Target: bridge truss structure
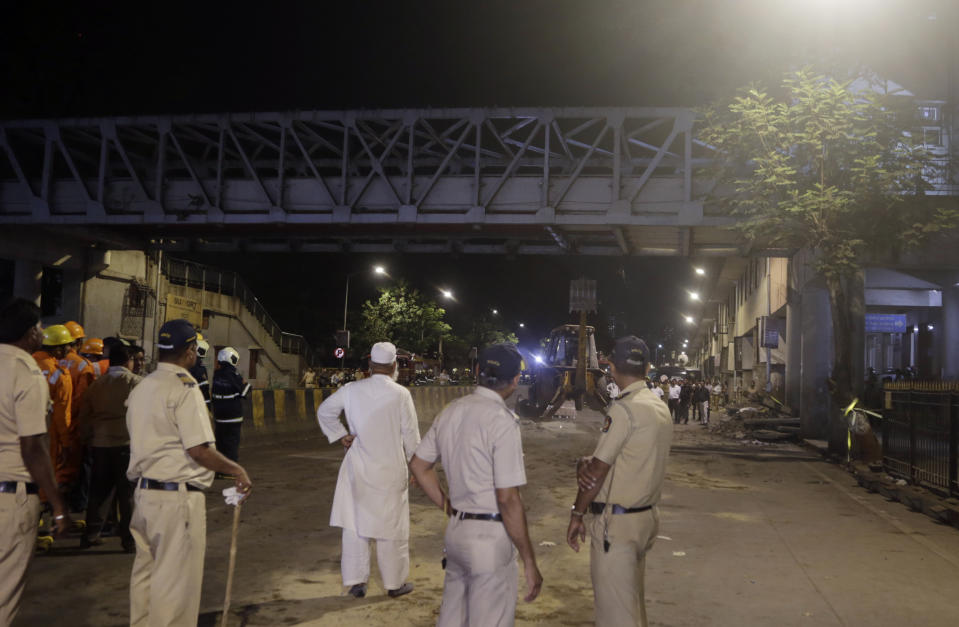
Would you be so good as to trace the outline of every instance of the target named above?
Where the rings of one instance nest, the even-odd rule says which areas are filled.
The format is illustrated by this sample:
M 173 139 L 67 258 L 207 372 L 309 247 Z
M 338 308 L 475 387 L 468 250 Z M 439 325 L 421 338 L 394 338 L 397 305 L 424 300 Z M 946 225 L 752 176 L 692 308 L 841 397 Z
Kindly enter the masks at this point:
M 728 218 L 705 206 L 701 199 L 708 185 L 694 174 L 709 158 L 709 149 L 693 140 L 693 111 L 675 108 L 513 108 L 325 111 L 0 121 L 0 224 L 87 225 L 163 244 L 166 249 L 267 251 L 637 255 L 734 255 L 739 245 Z

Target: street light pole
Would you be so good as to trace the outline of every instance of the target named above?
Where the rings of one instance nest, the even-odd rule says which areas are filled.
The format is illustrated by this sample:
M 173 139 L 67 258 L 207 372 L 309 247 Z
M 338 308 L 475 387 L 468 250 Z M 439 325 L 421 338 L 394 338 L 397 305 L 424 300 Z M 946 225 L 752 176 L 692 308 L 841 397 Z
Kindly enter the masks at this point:
M 347 316 L 348 308 L 349 288 L 350 280 L 351 276 L 356 273 L 348 273 L 346 277 L 345 297 L 344 302 L 343 320 L 343 324 L 342 328 L 345 332 L 347 329 Z M 345 364 L 345 346 L 344 349 L 344 354 L 341 358 L 341 363 L 340 367 L 343 368 Z

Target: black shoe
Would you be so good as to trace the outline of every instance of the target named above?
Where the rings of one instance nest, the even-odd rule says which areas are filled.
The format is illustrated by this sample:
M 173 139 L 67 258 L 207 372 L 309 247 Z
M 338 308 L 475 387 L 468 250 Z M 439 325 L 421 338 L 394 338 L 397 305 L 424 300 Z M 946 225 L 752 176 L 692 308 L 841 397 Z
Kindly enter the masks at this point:
M 95 546 L 99 546 L 103 544 L 103 540 L 98 537 L 91 538 L 86 536 L 82 536 L 80 540 L 80 549 L 87 549 Z
M 408 594 L 413 591 L 414 587 L 412 583 L 406 581 L 400 588 L 393 590 L 388 590 L 388 597 L 394 598 L 402 596 Z
M 349 591 L 349 594 L 355 598 L 364 598 L 366 594 L 367 588 L 367 584 L 363 583 L 359 583 L 352 586 Z

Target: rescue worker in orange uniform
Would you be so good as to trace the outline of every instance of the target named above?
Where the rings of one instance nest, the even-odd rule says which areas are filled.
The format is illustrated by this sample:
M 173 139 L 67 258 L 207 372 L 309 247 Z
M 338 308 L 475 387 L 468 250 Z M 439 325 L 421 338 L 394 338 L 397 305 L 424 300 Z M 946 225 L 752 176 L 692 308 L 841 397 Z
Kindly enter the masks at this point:
M 33 356 L 49 386 L 49 393 L 52 407 L 49 419 L 50 451 L 57 483 L 61 492 L 66 492 L 69 486 L 77 480 L 80 464 L 67 461 L 78 457 L 73 450 L 75 438 L 71 426 L 72 379 L 67 368 L 61 364 L 74 340 L 69 331 L 64 325 L 53 325 L 44 330 L 42 348 Z
M 101 368 L 101 362 L 104 350 L 104 343 L 102 339 L 96 338 L 89 338 L 84 342 L 79 351 L 80 355 L 90 366 L 96 379 L 107 372 Z
M 79 407 L 84 391 L 97 376 L 92 365 L 78 353 L 85 342 L 85 332 L 82 326 L 72 320 L 62 325 L 67 328 L 73 340 L 69 346 L 67 353 L 64 359 L 64 364 L 69 371 L 73 385 L 71 407 L 71 416 L 76 417 L 79 413 Z

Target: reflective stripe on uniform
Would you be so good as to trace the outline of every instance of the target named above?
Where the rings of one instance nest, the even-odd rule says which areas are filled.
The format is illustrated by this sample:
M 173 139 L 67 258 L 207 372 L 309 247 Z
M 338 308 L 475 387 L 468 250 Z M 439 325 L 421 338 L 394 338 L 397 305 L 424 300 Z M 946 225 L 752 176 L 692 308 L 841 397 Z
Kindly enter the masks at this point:
M 242 396 L 246 396 L 246 394 L 250 391 L 251 387 L 251 386 L 248 382 L 240 394 Z
M 236 398 L 241 395 L 238 393 L 227 395 L 223 395 L 213 394 L 211 398 L 218 400 L 226 400 Z
M 243 418 L 241 416 L 240 418 L 228 419 L 215 419 L 215 422 L 220 423 L 235 423 L 242 422 Z

